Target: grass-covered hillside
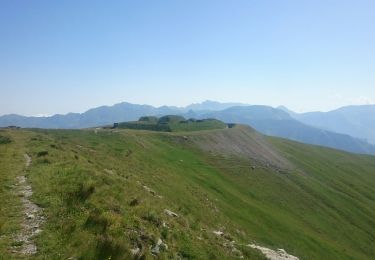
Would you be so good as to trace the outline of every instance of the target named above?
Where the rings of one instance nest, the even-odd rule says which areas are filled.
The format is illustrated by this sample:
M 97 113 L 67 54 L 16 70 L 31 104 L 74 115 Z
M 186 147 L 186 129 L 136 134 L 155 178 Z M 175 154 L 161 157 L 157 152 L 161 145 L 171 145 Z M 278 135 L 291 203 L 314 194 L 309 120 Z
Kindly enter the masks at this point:
M 98 130 L 1 130 L 0 134 L 5 142 L 0 143 L 0 259 L 129 259 L 133 258 L 152 259 L 156 257 L 160 259 L 265 259 L 264 255 L 249 244 L 275 249 L 282 248 L 288 253 L 302 259 L 375 259 L 375 158 L 371 156 L 361 156 L 320 147 L 305 145 L 281 139 L 264 137 L 248 127 L 237 127 L 205 131 L 159 132 L 124 129 Z M 43 221 L 39 221 L 41 231 L 35 233 L 26 244 L 35 244 L 36 254 L 29 254 L 23 250 L 25 244 L 17 238 L 31 219 L 37 219 L 43 214 Z M 19 190 L 26 185 L 19 181 L 26 175 L 26 182 L 33 191 L 29 198 L 30 202 L 25 203 L 25 198 L 19 196 Z M 38 210 L 33 216 L 25 215 L 27 203 L 33 203 Z M 30 158 L 29 167 L 25 164 Z
M 146 116 L 142 117 L 137 121 L 117 123 L 114 126 L 114 128 L 129 129 L 147 130 L 154 131 L 173 132 L 192 131 L 197 131 L 219 129 L 223 129 L 227 127 L 227 125 L 221 121 L 214 119 L 204 119 L 200 120 L 190 119 L 186 120 L 183 116 L 169 115 L 159 118 L 152 116 Z

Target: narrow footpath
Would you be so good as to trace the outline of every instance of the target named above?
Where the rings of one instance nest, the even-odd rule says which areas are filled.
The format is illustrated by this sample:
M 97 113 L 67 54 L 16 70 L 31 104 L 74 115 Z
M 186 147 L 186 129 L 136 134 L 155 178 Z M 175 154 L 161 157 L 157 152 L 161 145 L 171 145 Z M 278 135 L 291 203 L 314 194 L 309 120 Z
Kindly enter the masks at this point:
M 18 176 L 17 179 L 16 192 L 21 199 L 23 206 L 23 219 L 19 233 L 15 237 L 15 244 L 18 245 L 13 247 L 13 253 L 25 256 L 31 256 L 37 252 L 37 247 L 34 241 L 33 242 L 33 237 L 38 234 L 42 231 L 40 228 L 44 221 L 44 217 L 42 214 L 42 209 L 37 205 L 29 200 L 33 193 L 32 188 L 27 180 L 26 174 L 26 170 L 31 166 L 32 160 L 30 156 L 24 153 L 25 161 L 25 169 L 22 176 Z

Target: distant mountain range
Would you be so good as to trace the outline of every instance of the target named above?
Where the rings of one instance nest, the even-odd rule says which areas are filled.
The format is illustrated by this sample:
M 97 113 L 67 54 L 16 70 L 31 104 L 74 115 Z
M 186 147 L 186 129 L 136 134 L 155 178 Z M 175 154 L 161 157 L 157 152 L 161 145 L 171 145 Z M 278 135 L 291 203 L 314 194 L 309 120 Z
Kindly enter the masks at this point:
M 243 105 L 238 103 L 223 103 L 212 101 L 206 101 L 198 104 L 193 104 L 182 108 L 170 106 L 162 106 L 157 108 L 152 106 L 133 104 L 125 102 L 113 105 L 114 106 L 103 106 L 91 109 L 83 113 L 69 113 L 65 115 L 55 115 L 47 117 L 28 117 L 14 114 L 1 116 L 0 119 L 0 127 L 5 127 L 10 125 L 14 125 L 22 127 L 35 128 L 61 128 L 65 129 L 72 128 L 85 128 L 111 124 L 115 122 L 120 122 L 137 120 L 142 116 L 161 116 L 171 114 L 180 114 L 187 113 L 190 111 L 196 111 L 205 112 L 225 109 L 234 106 L 238 106 Z
M 289 114 L 296 119 L 304 123 L 334 132 L 347 134 L 357 138 L 366 139 L 369 143 L 375 144 L 375 105 L 362 105 L 360 106 L 348 106 L 340 108 L 339 109 L 327 112 L 311 112 L 307 113 L 299 114 L 293 112 Z
M 248 106 L 244 107 L 232 107 L 225 110 L 195 115 L 199 118 L 215 118 L 230 123 L 238 123 L 250 125 L 263 134 L 285 138 L 305 143 L 324 146 L 356 153 L 362 153 L 375 154 L 375 146 L 370 144 L 364 140 L 358 139 L 346 134 L 341 134 L 317 128 L 303 123 L 295 119 L 285 111 L 266 106 Z
M 212 101 L 206 101 L 202 103 L 194 104 L 184 107 L 175 107 L 169 106 L 155 107 L 147 105 L 138 105 L 125 102 L 110 106 L 103 106 L 91 109 L 83 113 L 71 113 L 64 115 L 56 115 L 48 117 L 28 117 L 17 115 L 6 115 L 0 117 L 0 128 L 12 125 L 31 128 L 84 128 L 108 125 L 117 122 L 133 121 L 142 116 L 182 115 L 187 118 L 215 118 L 230 123 L 238 123 L 250 125 L 263 134 L 281 137 L 305 143 L 325 146 L 357 153 L 375 154 L 375 145 L 369 144 L 366 140 L 375 144 L 375 106 L 362 106 L 346 107 L 330 112 L 316 112 L 299 114 L 289 110 L 285 107 L 274 108 L 267 106 L 253 106 L 237 103 L 223 103 Z

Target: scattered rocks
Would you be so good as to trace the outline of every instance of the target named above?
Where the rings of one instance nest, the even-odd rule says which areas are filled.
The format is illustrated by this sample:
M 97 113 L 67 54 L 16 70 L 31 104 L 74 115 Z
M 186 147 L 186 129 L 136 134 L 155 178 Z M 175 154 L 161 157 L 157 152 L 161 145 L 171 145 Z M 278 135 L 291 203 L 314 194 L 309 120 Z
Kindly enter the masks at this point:
M 242 259 L 244 258 L 243 253 L 238 249 L 234 247 L 233 247 L 231 251 L 232 255 L 233 256 L 237 258 Z
M 299 260 L 299 258 L 295 256 L 289 254 L 283 249 L 277 249 L 276 251 L 271 249 L 253 244 L 250 244 L 246 246 L 256 249 L 257 249 L 263 253 L 266 257 L 267 258 L 271 260 Z
M 160 246 L 160 247 L 162 250 L 163 251 L 167 251 L 168 249 L 168 245 L 166 243 L 162 243 Z
M 86 151 L 93 152 L 93 153 L 97 151 L 94 150 L 80 145 L 77 145 L 75 146 L 81 150 Z
M 153 248 L 151 249 L 151 253 L 155 255 L 158 255 L 160 252 L 160 250 L 164 251 L 168 250 L 168 248 L 167 244 L 163 243 L 163 241 L 159 238 L 157 242 Z
M 172 217 L 178 217 L 178 214 L 167 209 L 165 209 L 164 212 L 168 215 Z
M 149 186 L 143 185 L 143 188 L 148 192 L 153 195 L 156 195 L 156 192 L 148 187 Z
M 29 155 L 25 154 L 24 153 L 24 157 L 26 161 L 25 163 L 25 167 L 28 168 L 31 164 L 32 159 L 31 158 Z
M 160 195 L 159 195 L 153 190 L 147 186 L 143 184 L 139 181 L 136 182 L 141 185 L 142 185 L 143 189 L 150 193 L 152 195 L 157 197 L 161 199 L 164 197 Z
M 224 232 L 220 231 L 213 231 L 213 233 L 227 241 L 223 245 L 224 247 L 229 249 L 232 257 L 242 259 L 244 258 L 242 251 L 241 251 L 237 248 L 236 247 L 236 243 L 229 234 L 224 234 Z

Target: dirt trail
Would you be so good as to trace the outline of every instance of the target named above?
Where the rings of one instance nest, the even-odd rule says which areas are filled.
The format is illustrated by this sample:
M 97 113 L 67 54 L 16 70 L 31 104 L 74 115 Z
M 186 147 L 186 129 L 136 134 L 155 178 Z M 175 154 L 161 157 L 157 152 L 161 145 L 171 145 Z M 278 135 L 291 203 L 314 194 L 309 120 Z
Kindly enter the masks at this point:
M 42 209 L 34 203 L 30 201 L 30 197 L 32 196 L 33 192 L 31 187 L 28 183 L 25 175 L 17 176 L 17 192 L 21 199 L 23 206 L 23 221 L 21 225 L 21 229 L 15 237 L 15 244 L 13 252 L 26 256 L 32 255 L 37 252 L 37 247 L 33 240 L 34 236 L 42 231 L 40 227 L 44 221 L 44 217 L 42 214 Z M 24 156 L 26 161 L 25 165 L 26 169 L 30 166 L 32 161 L 29 155 L 25 154 Z

